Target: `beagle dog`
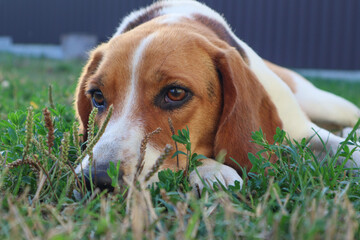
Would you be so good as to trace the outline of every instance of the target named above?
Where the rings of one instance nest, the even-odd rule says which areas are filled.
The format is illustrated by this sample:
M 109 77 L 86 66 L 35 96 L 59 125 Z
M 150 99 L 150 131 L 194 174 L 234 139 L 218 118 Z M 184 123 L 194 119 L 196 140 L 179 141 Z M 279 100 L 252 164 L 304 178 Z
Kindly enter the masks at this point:
M 331 124 L 341 127 L 353 127 L 360 117 L 359 108 L 342 98 L 318 89 L 297 73 L 264 60 L 252 49 L 235 35 L 221 15 L 201 3 L 190 0 L 158 1 L 147 7 L 136 11 L 125 17 L 111 39 L 93 50 L 80 78 L 77 86 L 75 106 L 85 141 L 88 121 L 92 108 L 98 108 L 96 123 L 101 126 L 111 104 L 114 110 L 104 133 L 93 149 L 92 174 L 96 174 L 94 184 L 100 188 L 109 188 L 111 181 L 106 172 L 110 162 L 121 161 L 120 168 L 121 176 L 131 179 L 134 175 L 137 162 L 139 158 L 142 138 L 159 127 L 163 130 L 149 139 L 144 159 L 144 166 L 139 181 L 149 172 L 165 145 L 173 143 L 171 130 L 167 121 L 171 117 L 175 130 L 189 128 L 193 152 L 207 156 L 198 168 L 199 175 L 207 182 L 219 181 L 226 186 L 238 181 L 242 183 L 240 166 L 249 170 L 251 166 L 247 153 L 257 153 L 257 146 L 251 142 L 251 133 L 261 128 L 270 144 L 277 127 L 284 129 L 291 139 L 299 141 L 304 138 L 311 138 L 310 145 L 315 150 L 324 149 L 323 140 L 327 151 L 333 154 L 344 139 L 318 126 Z M 86 156 L 75 171 L 89 174 L 89 156 Z M 177 160 L 169 157 L 160 168 L 177 170 Z M 353 156 L 353 161 L 347 161 L 347 167 L 360 167 L 360 154 L 357 150 Z M 227 154 L 223 164 L 213 160 L 221 150 L 226 150 Z M 202 189 L 202 183 L 196 174 L 190 174 L 190 181 Z M 186 158 L 180 158 L 179 168 L 184 169 L 186 165 Z M 150 181 L 156 181 L 158 177 L 154 175 Z M 229 159 L 234 158 L 237 163 Z

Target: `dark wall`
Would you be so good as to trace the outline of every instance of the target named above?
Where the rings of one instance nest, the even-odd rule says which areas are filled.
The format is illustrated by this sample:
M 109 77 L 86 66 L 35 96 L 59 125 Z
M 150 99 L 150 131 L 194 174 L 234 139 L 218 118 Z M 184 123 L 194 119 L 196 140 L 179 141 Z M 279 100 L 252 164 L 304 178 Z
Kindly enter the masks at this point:
M 263 57 L 288 67 L 305 68 L 350 69 L 360 70 L 360 0 L 204 0 L 204 2 L 224 15 L 238 36 L 246 42 Z M 112 34 L 123 17 L 134 9 L 150 4 L 153 0 L 0 0 L 0 35 L 8 35 L 13 37 L 15 43 L 45 43 L 58 44 L 61 35 L 66 33 L 77 32 L 95 34 L 100 41 L 106 41 Z

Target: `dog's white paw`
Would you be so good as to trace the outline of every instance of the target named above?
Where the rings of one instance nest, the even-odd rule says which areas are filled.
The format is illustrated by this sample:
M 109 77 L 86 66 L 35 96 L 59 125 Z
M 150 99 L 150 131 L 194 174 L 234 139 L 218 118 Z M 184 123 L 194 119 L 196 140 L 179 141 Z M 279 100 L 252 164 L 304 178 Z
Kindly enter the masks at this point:
M 339 135 L 344 138 L 347 138 L 350 133 L 353 129 L 354 128 L 347 127 L 345 128 L 344 128 L 341 130 Z M 356 134 L 359 138 L 360 134 L 360 129 L 357 129 L 356 132 Z
M 353 153 L 351 157 L 344 166 L 346 168 L 352 168 L 353 170 L 352 172 L 356 174 L 356 176 L 359 176 L 360 174 L 360 149 L 356 149 Z M 344 157 L 339 157 L 338 163 L 342 164 L 345 159 Z M 354 147 L 350 145 L 348 145 L 350 151 L 353 151 Z
M 213 183 L 219 182 L 223 185 L 227 187 L 231 185 L 235 185 L 235 181 L 239 181 L 241 187 L 242 187 L 243 181 L 239 174 L 234 169 L 230 167 L 215 161 L 211 159 L 206 159 L 202 161 L 202 165 L 197 167 L 197 172 L 195 171 L 195 170 L 191 172 L 189 178 L 190 178 L 190 182 L 193 187 L 193 191 L 200 196 L 201 193 L 204 187 L 204 183 L 208 185 L 211 189 L 213 187 Z M 199 177 L 200 174 L 201 179 Z M 197 173 L 198 171 L 199 175 Z

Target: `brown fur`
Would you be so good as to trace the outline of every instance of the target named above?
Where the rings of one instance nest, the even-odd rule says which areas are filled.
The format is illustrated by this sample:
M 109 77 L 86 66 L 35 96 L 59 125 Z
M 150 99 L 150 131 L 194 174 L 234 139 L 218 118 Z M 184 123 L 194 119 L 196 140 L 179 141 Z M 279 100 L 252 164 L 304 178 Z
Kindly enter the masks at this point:
M 249 168 L 251 164 L 247 157 L 248 152 L 256 152 L 255 145 L 250 142 L 251 131 L 257 131 L 261 127 L 263 131 L 270 140 L 274 133 L 277 126 L 282 127 L 275 107 L 264 89 L 237 50 L 218 37 L 214 31 L 195 21 L 189 20 L 173 25 L 161 25 L 152 20 L 112 39 L 94 52 L 85 68 L 78 85 L 77 92 L 76 109 L 84 130 L 92 106 L 90 97 L 84 93 L 94 86 L 102 91 L 108 105 L 114 104 L 114 110 L 113 118 L 118 116 L 123 106 L 124 94 L 131 82 L 131 60 L 135 50 L 141 40 L 153 32 L 157 34 L 144 53 L 141 61 L 137 67 L 139 75 L 136 104 L 134 108 L 134 120 L 141 119 L 148 134 L 160 126 L 163 131 L 151 139 L 152 144 L 161 149 L 168 143 L 173 143 L 167 119 L 172 119 L 175 130 L 189 126 L 193 151 L 214 158 L 220 150 L 226 149 L 229 157 L 236 159 L 241 166 Z M 154 98 L 163 87 L 175 83 L 180 84 L 191 90 L 193 98 L 181 108 L 171 111 L 166 111 L 154 105 Z M 164 163 L 163 168 L 176 169 L 176 159 L 167 159 Z M 225 164 L 232 166 L 239 171 L 239 167 L 227 158 Z M 184 168 L 186 164 L 185 159 L 181 159 L 180 167 Z M 102 123 L 103 114 L 98 117 L 98 124 Z
M 199 15 L 195 15 L 195 19 L 201 23 L 206 27 L 211 29 L 220 39 L 226 42 L 231 46 L 236 48 L 236 49 L 240 54 L 246 64 L 249 64 L 248 56 L 246 54 L 244 50 L 234 39 L 227 30 L 224 25 L 213 19 L 203 15 L 197 14 Z
M 76 91 L 75 107 L 77 111 L 77 116 L 80 121 L 80 131 L 83 135 L 83 141 L 86 141 L 87 137 L 87 126 L 89 118 L 90 113 L 92 108 L 91 102 L 86 95 L 87 82 L 88 78 L 92 76 L 96 71 L 101 60 L 103 56 L 100 50 L 101 46 L 99 46 L 96 51 L 91 54 L 90 59 L 84 68 L 79 80 Z
M 251 143 L 251 132 L 259 130 L 260 127 L 270 143 L 272 141 L 272 137 L 275 133 L 277 127 L 281 127 L 282 124 L 275 107 L 265 90 L 256 77 L 247 66 L 240 56 L 237 51 L 228 47 L 217 59 L 217 66 L 221 74 L 222 78 L 224 101 L 224 105 L 222 114 L 215 141 L 215 153 L 225 148 L 229 155 L 224 163 L 239 171 L 238 165 L 229 159 L 230 156 L 237 161 L 240 166 L 250 169 L 251 165 L 248 156 L 248 152 L 256 153 L 258 150 L 255 144 Z

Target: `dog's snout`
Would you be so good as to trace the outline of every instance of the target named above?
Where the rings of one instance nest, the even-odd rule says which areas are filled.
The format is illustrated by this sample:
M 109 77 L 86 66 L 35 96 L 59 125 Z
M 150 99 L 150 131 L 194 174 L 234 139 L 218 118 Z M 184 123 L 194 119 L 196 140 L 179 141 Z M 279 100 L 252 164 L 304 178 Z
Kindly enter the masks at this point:
M 114 188 L 112 185 L 112 180 L 108 174 L 107 170 L 109 166 L 100 166 L 96 168 L 92 167 L 90 173 L 90 170 L 84 171 L 83 178 L 84 181 L 87 189 L 90 190 L 91 188 L 91 184 L 93 185 L 93 189 L 98 188 L 102 191 L 104 190 L 108 190 L 110 192 L 114 190 Z M 121 170 L 120 170 L 119 174 L 119 178 L 118 180 L 119 182 L 122 178 L 123 174 Z

